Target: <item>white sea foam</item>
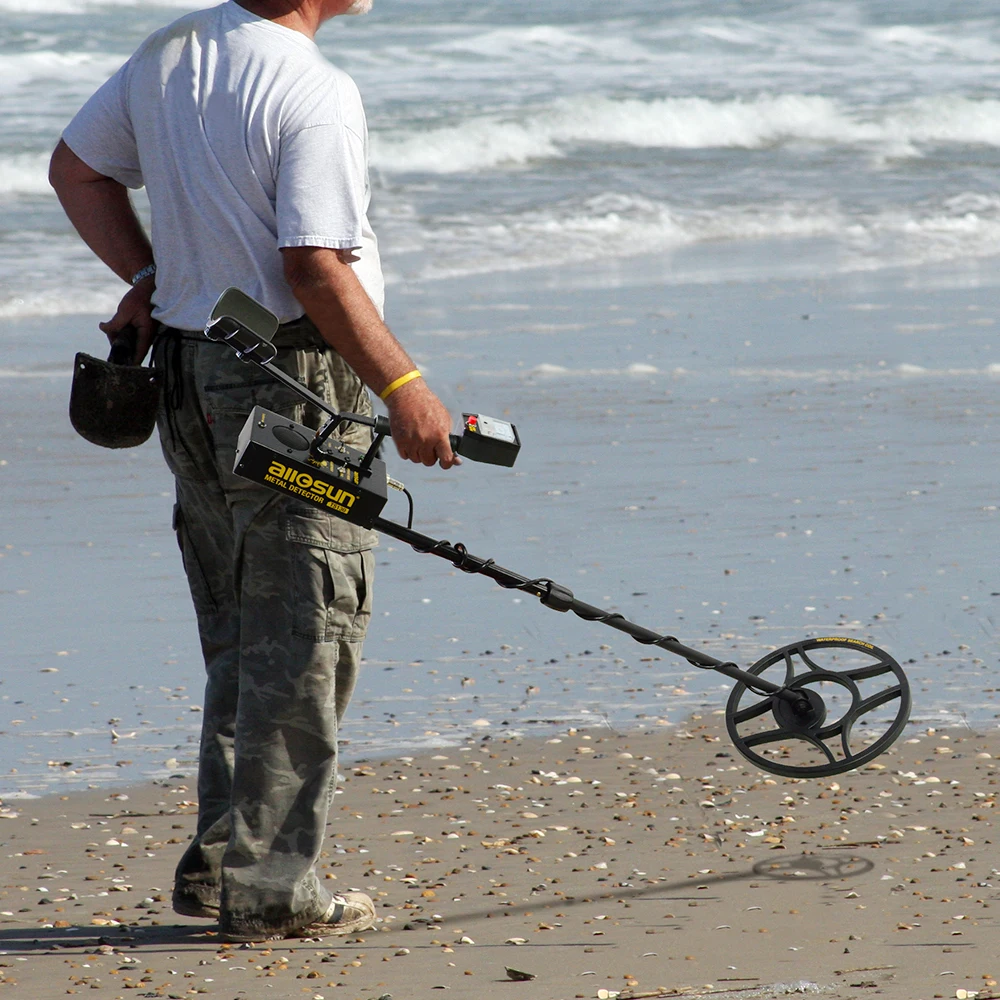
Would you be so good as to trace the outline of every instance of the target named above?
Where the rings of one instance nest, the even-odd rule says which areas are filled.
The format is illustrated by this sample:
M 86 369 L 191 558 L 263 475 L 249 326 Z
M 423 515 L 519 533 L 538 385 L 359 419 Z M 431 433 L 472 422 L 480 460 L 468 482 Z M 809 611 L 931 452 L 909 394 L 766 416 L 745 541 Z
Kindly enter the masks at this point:
M 559 379 L 574 379 L 596 377 L 648 377 L 662 374 L 658 367 L 645 363 L 634 363 L 622 368 L 573 368 L 551 363 L 541 363 L 527 370 L 506 370 L 474 371 L 469 374 L 480 377 L 529 379 L 536 378 Z
M 585 144 L 617 144 L 636 147 L 687 149 L 720 148 L 755 149 L 791 143 L 868 147 L 886 157 L 919 156 L 921 144 L 960 143 L 1000 147 L 1000 100 L 947 96 L 926 97 L 872 111 L 853 108 L 829 97 L 801 94 L 786 94 L 749 99 L 715 101 L 699 97 L 644 100 L 578 97 L 558 99 L 547 108 L 514 117 L 479 116 L 455 125 L 420 131 L 407 129 L 372 135 L 373 162 L 385 171 L 402 172 L 457 173 L 562 157 L 567 147 Z
M 973 62 L 994 63 L 1000 58 L 1000 48 L 990 35 L 990 28 L 985 25 L 980 25 L 987 30 L 976 32 L 973 24 L 967 22 L 964 28 L 956 27 L 950 30 L 940 25 L 934 26 L 903 24 L 869 28 L 860 33 L 860 40 L 884 51 L 894 51 L 904 57 L 920 58 L 925 61 L 940 60 L 943 55 L 965 63 Z M 968 13 L 974 12 L 970 6 Z
M 0 368 L 0 379 L 67 378 L 73 374 L 73 368 L 64 368 L 56 370 L 41 370 L 10 368 Z
M 372 134 L 372 164 L 387 171 L 405 172 L 454 173 L 496 167 L 505 164 L 523 164 L 533 159 L 554 159 L 562 155 L 553 137 L 543 129 L 517 123 L 487 119 L 465 123 L 459 126 L 436 129 L 421 133 L 405 133 L 390 137 Z
M 397 216 L 388 228 L 388 241 L 425 249 L 421 256 L 420 275 L 431 278 L 514 270 L 546 264 L 577 262 L 662 250 L 690 243 L 698 237 L 676 220 L 669 205 L 635 196 L 608 193 L 579 201 L 575 199 L 537 211 L 501 216 L 470 214 L 430 222 Z
M 472 32 L 434 45 L 436 53 L 452 53 L 507 62 L 524 57 L 534 60 L 541 58 L 576 64 L 581 60 L 618 61 L 622 62 L 649 61 L 656 58 L 656 53 L 625 32 L 614 35 L 599 35 L 581 28 L 550 24 L 498 28 L 482 32 Z
M 1000 378 L 1000 362 L 980 367 L 928 367 L 905 362 L 894 365 L 868 367 L 832 368 L 735 367 L 728 370 L 729 377 L 736 379 L 806 383 L 830 383 L 889 382 L 901 380 L 992 380 Z M 550 363 L 543 363 L 528 369 L 480 369 L 468 373 L 473 377 L 496 380 L 533 381 L 543 380 L 585 381 L 596 378 L 618 378 L 641 377 L 675 381 L 687 378 L 699 378 L 702 373 L 697 370 L 678 368 L 666 371 L 644 363 L 633 364 L 623 368 L 576 368 Z
M 618 378 L 636 376 L 659 375 L 661 370 L 654 365 L 644 364 L 640 362 L 621 368 L 567 368 L 562 365 L 543 364 L 537 365 L 523 374 L 528 376 L 537 375 L 555 377 L 564 377 L 575 378 L 592 375 L 607 376 Z
M 68 85 L 76 92 L 88 94 L 118 69 L 127 58 L 129 53 L 87 52 L 83 51 L 61 52 L 45 50 L 0 54 L 0 94 L 7 95 L 25 91 L 38 84 L 50 87 L 55 84 Z M 48 101 L 42 100 L 37 110 L 47 110 Z
M 537 210 L 503 215 L 475 214 L 429 220 L 394 211 L 384 225 L 387 244 L 419 252 L 418 277 L 437 278 L 668 252 L 693 244 L 730 244 L 755 241 L 825 240 L 830 248 L 822 264 L 842 272 L 1000 255 L 1000 196 L 965 193 L 947 197 L 938 206 L 909 206 L 853 216 L 835 201 L 718 206 L 704 209 L 681 208 L 661 201 L 611 191 L 586 199 L 572 199 Z
M 1000 364 L 993 363 L 982 367 L 928 367 L 906 362 L 902 362 L 892 366 L 858 367 L 842 369 L 738 368 L 730 369 L 731 377 L 739 378 L 808 382 L 857 382 L 897 378 L 908 379 L 993 379 L 1000 376 Z
M 114 285 L 112 277 L 105 288 L 97 287 L 85 288 L 71 282 L 61 281 L 48 287 L 34 287 L 29 291 L 27 281 L 18 293 L 6 296 L 0 295 L 0 319 L 16 319 L 29 317 L 86 314 L 109 316 L 113 315 L 121 295 L 118 285 Z M 20 283 L 15 280 L 10 283 L 15 287 Z
M 196 0 L 155 0 L 154 4 L 143 0 L 0 0 L 0 12 L 17 13 L 29 13 L 38 15 L 79 14 L 111 7 L 159 7 L 180 11 L 194 10 L 204 7 L 214 6 L 211 0 L 201 3 Z
M 51 193 L 47 178 L 49 153 L 0 156 L 0 195 L 13 195 Z
M 769 272 L 805 274 L 816 267 L 843 273 L 1000 255 L 1000 196 L 958 193 L 931 207 L 910 206 L 853 217 L 836 202 L 759 204 L 692 209 L 634 195 L 607 192 L 589 198 L 571 199 L 537 210 L 501 215 L 479 213 L 428 219 L 403 210 L 388 211 L 377 223 L 385 245 L 410 256 L 411 265 L 387 253 L 386 262 L 389 283 L 406 278 L 437 279 L 587 262 L 620 260 L 647 254 L 672 254 L 686 247 L 711 244 L 719 246 L 761 245 L 754 257 L 755 275 Z M 122 289 L 73 235 L 24 234 L 4 253 L 5 287 L 0 293 L 0 318 L 79 313 L 112 313 Z M 0 158 L 0 198 L 14 193 L 51 196 L 45 180 L 44 157 Z M 684 258 L 676 258 L 662 273 L 663 282 L 720 280 L 721 270 L 699 274 L 685 268 Z M 819 242 L 825 249 L 815 262 L 790 248 L 799 241 Z M 55 259 L 61 264 L 53 271 L 49 263 Z

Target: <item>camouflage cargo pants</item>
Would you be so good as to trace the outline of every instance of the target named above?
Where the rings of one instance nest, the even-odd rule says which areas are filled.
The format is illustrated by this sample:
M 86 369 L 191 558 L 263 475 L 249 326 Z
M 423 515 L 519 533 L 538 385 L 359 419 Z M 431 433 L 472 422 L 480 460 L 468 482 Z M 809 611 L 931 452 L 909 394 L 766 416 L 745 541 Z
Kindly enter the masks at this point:
M 252 407 L 259 404 L 315 428 L 322 415 L 256 366 L 240 361 L 229 348 L 192 333 L 166 330 L 154 348 L 154 364 L 165 371 L 165 391 L 158 422 L 162 448 L 176 481 L 175 527 L 195 607 L 207 673 L 198 783 L 199 813 L 196 835 L 178 865 L 174 890 L 211 912 L 218 906 L 223 930 L 247 933 L 284 931 L 312 922 L 326 911 L 330 894 L 321 887 L 315 868 L 336 783 L 338 727 L 354 688 L 371 607 L 375 535 L 295 499 L 278 495 L 232 474 L 237 436 Z M 284 325 L 276 335 L 277 365 L 339 410 L 371 413 L 370 401 L 359 379 L 336 353 L 324 346 L 311 322 Z M 362 449 L 371 441 L 368 428 L 348 424 L 341 439 Z

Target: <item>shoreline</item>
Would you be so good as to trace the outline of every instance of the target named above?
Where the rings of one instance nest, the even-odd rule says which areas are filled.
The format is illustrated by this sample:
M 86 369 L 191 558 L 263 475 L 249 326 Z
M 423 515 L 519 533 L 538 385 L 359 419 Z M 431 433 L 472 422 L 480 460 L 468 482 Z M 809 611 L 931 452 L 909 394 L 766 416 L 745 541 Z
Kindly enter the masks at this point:
M 913 667 L 916 719 L 926 725 L 988 724 L 1000 711 L 1000 640 L 991 624 L 998 587 L 981 553 L 999 515 L 988 458 L 1000 443 L 994 402 L 1000 314 L 982 271 L 948 267 L 810 280 L 723 282 L 708 286 L 664 285 L 673 257 L 660 255 L 610 269 L 593 266 L 403 287 L 393 294 L 392 319 L 452 411 L 495 413 L 517 423 L 525 445 L 514 470 L 468 465 L 454 474 L 394 464 L 417 497 L 417 526 L 532 577 L 543 575 L 570 586 L 582 599 L 744 665 L 801 636 L 844 635 L 867 639 Z M 0 479 L 9 530 L 0 539 L 0 599 L 8 643 L 0 706 L 0 771 L 10 792 L 67 786 L 68 771 L 124 786 L 145 775 L 187 771 L 197 743 L 203 672 L 190 603 L 170 527 L 172 486 L 155 443 L 117 454 L 80 442 L 66 422 L 67 379 L 5 378 Z M 390 754 L 400 738 L 418 748 L 474 734 L 600 723 L 626 730 L 725 704 L 724 679 L 667 656 L 647 662 L 646 650 L 600 626 L 561 616 L 384 538 L 378 553 L 377 607 L 366 645 L 366 667 L 348 716 L 344 737 Z M 11 365 L 46 365 L 94 345 L 85 317 L 65 317 L 8 328 Z
M 108 789 L 17 804 L 20 815 L 0 821 L 0 837 L 11 864 L 0 892 L 0 981 L 28 999 L 99 989 L 99 996 L 128 998 L 141 988 L 157 996 L 414 997 L 439 988 L 468 1000 L 505 988 L 508 967 L 534 977 L 509 988 L 528 1000 L 668 996 L 774 997 L 812 991 L 839 1000 L 875 994 L 890 1000 L 929 1000 L 977 992 L 980 1000 L 998 996 L 994 941 L 1000 873 L 991 864 L 1000 733 L 907 733 L 888 753 L 859 771 L 812 781 L 764 775 L 737 755 L 716 716 L 701 716 L 676 730 L 622 735 L 573 729 L 546 740 L 477 739 L 447 751 L 379 760 L 343 759 L 346 780 L 332 807 L 322 869 L 338 888 L 359 888 L 376 898 L 379 928 L 352 937 L 220 946 L 211 923 L 174 916 L 169 907 L 172 869 L 195 822 L 193 784 L 176 780 L 108 793 Z

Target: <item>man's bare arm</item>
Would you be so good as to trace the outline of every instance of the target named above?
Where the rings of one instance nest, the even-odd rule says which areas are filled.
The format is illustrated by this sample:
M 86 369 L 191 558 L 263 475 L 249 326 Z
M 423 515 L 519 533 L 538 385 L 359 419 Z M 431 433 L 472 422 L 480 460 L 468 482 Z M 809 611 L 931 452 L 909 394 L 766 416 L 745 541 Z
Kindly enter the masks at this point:
M 379 394 L 395 380 L 413 370 L 415 365 L 403 347 L 382 320 L 343 252 L 315 247 L 282 249 L 285 275 L 296 298 L 325 339 L 347 362 L 370 388 Z M 438 462 L 445 469 L 461 462 L 452 452 L 449 437 L 451 422 L 447 410 L 422 378 L 412 380 L 394 391 L 387 399 L 392 436 L 401 457 L 430 466 Z
M 127 282 L 144 267 L 154 261 L 151 246 L 131 203 L 127 189 L 116 181 L 93 170 L 60 139 L 50 162 L 49 179 L 70 221 L 90 248 L 110 269 Z M 100 327 L 111 340 L 125 326 L 131 324 L 138 330 L 135 361 L 141 361 L 147 352 L 153 336 L 150 299 L 155 287 L 155 280 L 150 277 L 139 282 L 122 298 L 115 316 Z

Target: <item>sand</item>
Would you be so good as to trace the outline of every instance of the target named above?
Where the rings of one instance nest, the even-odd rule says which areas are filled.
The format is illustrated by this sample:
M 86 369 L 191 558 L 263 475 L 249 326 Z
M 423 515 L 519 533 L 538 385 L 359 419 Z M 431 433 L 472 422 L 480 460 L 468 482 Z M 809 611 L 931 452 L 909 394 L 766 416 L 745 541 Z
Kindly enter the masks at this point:
M 11 996 L 356 998 L 450 996 L 455 998 L 516 997 L 520 1000 L 669 996 L 774 997 L 803 993 L 841 999 L 876 995 L 891 1000 L 998 995 L 994 830 L 1000 735 L 963 730 L 907 732 L 891 751 L 861 770 L 815 781 L 770 777 L 747 765 L 730 744 L 717 714 L 645 732 L 618 734 L 603 728 L 535 740 L 469 739 L 462 748 L 383 760 L 342 759 L 345 780 L 331 812 L 322 870 L 335 887 L 363 889 L 376 898 L 380 925 L 358 936 L 241 946 L 221 944 L 214 923 L 175 916 L 169 906 L 172 867 L 195 826 L 194 783 L 176 778 L 120 791 L 95 791 L 5 803 L 0 822 L 4 863 L 0 901 L 0 981 Z

